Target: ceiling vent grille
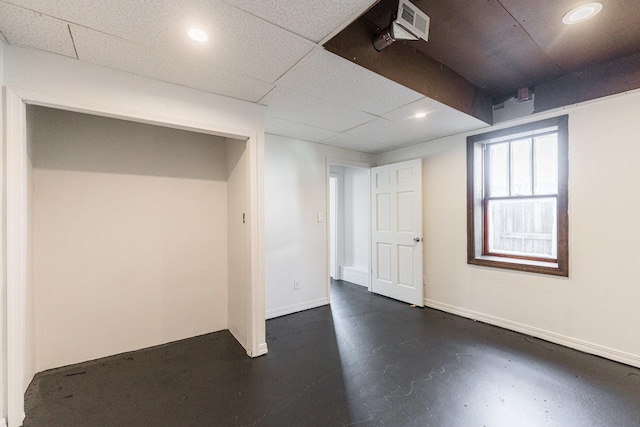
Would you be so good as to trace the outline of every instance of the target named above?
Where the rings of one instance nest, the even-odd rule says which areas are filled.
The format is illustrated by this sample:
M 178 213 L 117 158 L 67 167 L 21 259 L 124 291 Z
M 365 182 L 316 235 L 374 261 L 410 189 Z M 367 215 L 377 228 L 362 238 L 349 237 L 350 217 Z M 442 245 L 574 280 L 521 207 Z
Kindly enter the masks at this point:
M 428 31 L 430 18 L 413 4 L 406 0 L 400 0 L 399 5 L 397 23 L 417 38 L 420 38 L 428 42 Z
M 372 41 L 374 47 L 377 51 L 381 51 L 393 43 L 398 40 L 415 40 L 422 39 L 428 42 L 428 35 L 430 18 L 413 4 L 406 0 L 400 0 L 396 17 L 389 26 L 376 35 Z

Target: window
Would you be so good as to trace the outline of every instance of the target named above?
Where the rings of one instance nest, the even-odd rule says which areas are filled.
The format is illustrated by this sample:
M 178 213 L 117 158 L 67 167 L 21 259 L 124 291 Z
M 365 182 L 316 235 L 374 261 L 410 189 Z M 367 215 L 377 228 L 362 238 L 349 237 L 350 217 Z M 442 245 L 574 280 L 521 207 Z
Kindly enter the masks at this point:
M 563 276 L 568 276 L 568 116 L 563 116 L 469 137 L 467 141 L 468 215 L 468 263 L 479 265 Z

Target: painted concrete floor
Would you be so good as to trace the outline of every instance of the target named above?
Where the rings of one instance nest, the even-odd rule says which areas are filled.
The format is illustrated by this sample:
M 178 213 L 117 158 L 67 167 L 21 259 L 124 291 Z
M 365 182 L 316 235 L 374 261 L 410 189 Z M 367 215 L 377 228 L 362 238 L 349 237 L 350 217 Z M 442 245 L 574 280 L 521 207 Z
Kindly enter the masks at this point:
M 118 426 L 362 426 L 512 427 L 537 426 L 640 426 L 640 370 L 522 335 L 430 309 L 420 309 L 368 293 L 363 287 L 339 281 L 332 286 L 332 305 L 267 321 L 269 355 L 250 360 L 228 332 L 215 333 L 136 352 L 128 353 L 38 374 L 27 391 L 25 427 Z

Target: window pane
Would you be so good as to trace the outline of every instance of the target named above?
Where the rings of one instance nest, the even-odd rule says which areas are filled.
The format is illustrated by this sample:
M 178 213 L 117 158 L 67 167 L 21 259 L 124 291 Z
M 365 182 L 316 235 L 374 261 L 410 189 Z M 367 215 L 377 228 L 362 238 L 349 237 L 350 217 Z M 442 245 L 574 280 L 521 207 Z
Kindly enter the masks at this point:
M 532 195 L 531 147 L 532 139 L 524 139 L 511 142 L 511 147 L 512 170 L 511 193 L 512 196 L 523 195 Z
M 511 200 L 490 200 L 488 204 L 488 222 L 489 252 L 494 253 L 557 259 L 557 231 L 556 227 L 557 203 L 555 198 L 537 198 L 539 199 Z
M 558 188 L 558 164 L 557 157 L 558 153 L 557 140 L 557 134 L 551 134 L 540 137 L 536 137 L 534 144 L 535 168 L 535 194 L 557 194 Z
M 509 167 L 508 166 L 508 143 L 502 143 L 498 144 L 493 144 L 489 146 L 490 154 L 490 195 L 493 197 L 501 197 L 509 195 L 508 180 Z

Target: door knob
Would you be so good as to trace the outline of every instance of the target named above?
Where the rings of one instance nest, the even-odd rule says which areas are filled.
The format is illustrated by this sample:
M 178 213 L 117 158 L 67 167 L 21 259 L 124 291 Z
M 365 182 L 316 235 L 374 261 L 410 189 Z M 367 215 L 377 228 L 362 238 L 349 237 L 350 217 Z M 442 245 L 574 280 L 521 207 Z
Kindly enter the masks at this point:
M 419 237 L 415 237 L 413 240 L 414 242 L 419 243 L 422 239 Z

